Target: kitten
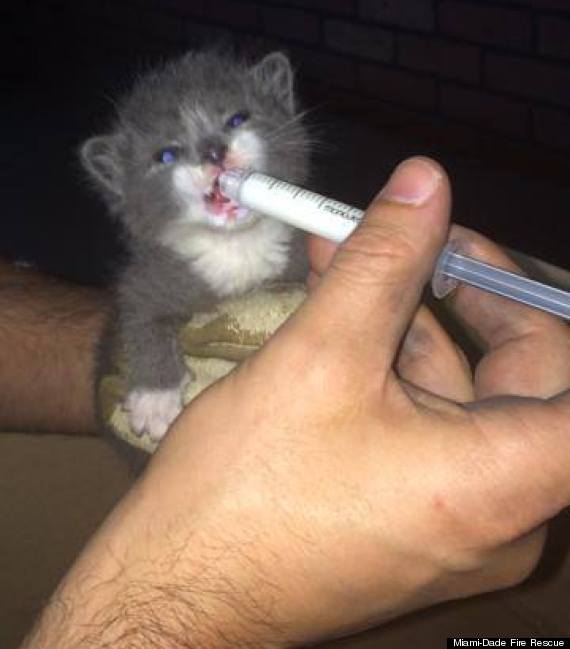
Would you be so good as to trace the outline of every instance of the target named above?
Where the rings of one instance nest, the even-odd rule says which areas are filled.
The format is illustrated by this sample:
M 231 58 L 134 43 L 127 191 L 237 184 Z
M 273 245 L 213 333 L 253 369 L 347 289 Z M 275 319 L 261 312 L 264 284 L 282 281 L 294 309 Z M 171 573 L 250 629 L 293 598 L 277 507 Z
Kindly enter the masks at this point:
M 190 53 L 142 77 L 118 108 L 112 133 L 86 140 L 81 149 L 81 161 L 102 193 L 111 212 L 119 217 L 124 227 L 131 258 L 116 286 L 120 343 L 126 352 L 130 374 L 129 392 L 125 404 L 133 431 L 160 440 L 181 408 L 181 390 L 189 379 L 176 338 L 177 328 L 195 312 L 206 310 L 222 297 L 239 295 L 273 279 L 303 280 L 307 269 L 302 235 L 286 225 L 239 206 L 221 196 L 216 180 L 221 170 L 234 167 L 255 169 L 300 184 L 306 179 L 308 163 L 308 139 L 296 110 L 291 64 L 283 53 L 273 52 L 253 66 L 210 52 Z

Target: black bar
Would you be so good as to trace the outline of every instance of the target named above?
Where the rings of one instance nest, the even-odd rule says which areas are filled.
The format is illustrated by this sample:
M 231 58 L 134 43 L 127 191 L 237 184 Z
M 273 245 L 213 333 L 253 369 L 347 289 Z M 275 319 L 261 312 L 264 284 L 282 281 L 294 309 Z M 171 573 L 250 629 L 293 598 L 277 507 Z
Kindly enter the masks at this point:
M 511 637 L 495 638 L 482 636 L 478 637 L 447 637 L 447 649 L 473 648 L 478 649 L 498 647 L 505 649 L 518 649 L 547 648 L 551 649 L 558 648 L 570 649 L 570 637 L 561 637 L 557 638 L 549 637 L 537 637 L 521 638 Z

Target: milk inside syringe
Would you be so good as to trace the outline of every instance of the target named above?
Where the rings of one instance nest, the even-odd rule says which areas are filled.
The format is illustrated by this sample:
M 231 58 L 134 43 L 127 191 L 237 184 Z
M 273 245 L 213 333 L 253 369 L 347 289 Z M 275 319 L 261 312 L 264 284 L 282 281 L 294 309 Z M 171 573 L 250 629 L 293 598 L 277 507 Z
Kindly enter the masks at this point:
M 346 204 L 289 183 L 258 172 L 233 169 L 221 173 L 218 180 L 221 192 L 227 197 L 248 208 L 288 223 L 293 226 L 336 242 L 341 242 L 353 232 L 364 215 L 364 211 Z M 443 297 L 453 290 L 460 281 L 570 320 L 570 293 L 562 290 L 503 270 L 460 254 L 451 242 L 442 252 L 437 262 L 432 282 L 432 288 L 436 297 Z

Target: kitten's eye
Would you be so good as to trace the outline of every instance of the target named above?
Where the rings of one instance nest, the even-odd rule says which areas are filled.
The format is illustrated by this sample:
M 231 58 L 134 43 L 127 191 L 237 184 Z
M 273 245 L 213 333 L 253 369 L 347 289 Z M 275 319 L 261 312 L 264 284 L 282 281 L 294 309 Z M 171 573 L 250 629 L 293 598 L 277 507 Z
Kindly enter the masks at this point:
M 160 150 L 155 154 L 154 159 L 157 162 L 161 164 L 168 165 L 172 164 L 178 160 L 180 156 L 181 152 L 181 147 L 171 146 L 170 147 L 166 147 Z
M 226 127 L 232 129 L 236 128 L 240 126 L 249 119 L 250 115 L 247 111 L 242 111 L 236 113 L 229 118 L 226 123 Z

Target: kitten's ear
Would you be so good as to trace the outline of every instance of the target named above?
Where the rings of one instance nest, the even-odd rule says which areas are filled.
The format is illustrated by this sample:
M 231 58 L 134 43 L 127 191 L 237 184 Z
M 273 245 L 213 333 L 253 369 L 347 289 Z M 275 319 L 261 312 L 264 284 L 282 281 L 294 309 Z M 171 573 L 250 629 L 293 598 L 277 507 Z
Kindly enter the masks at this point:
M 80 148 L 80 157 L 84 167 L 97 182 L 105 189 L 117 197 L 123 198 L 123 172 L 119 150 L 120 142 L 120 136 L 116 134 L 114 135 L 96 136 L 86 141 Z
M 280 52 L 273 52 L 264 57 L 263 59 L 250 69 L 250 73 L 255 83 L 263 94 L 271 95 L 286 107 L 288 112 L 292 114 L 295 110 L 295 105 L 293 87 L 294 74 L 289 60 L 286 55 Z

